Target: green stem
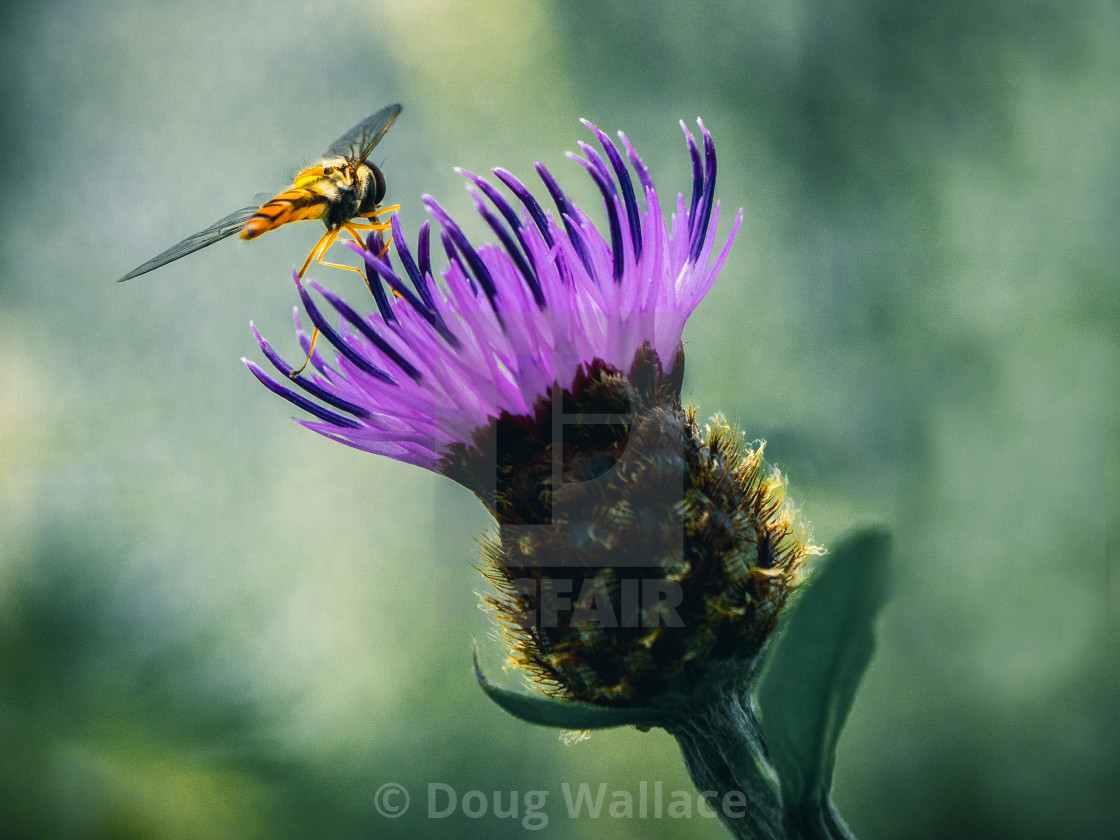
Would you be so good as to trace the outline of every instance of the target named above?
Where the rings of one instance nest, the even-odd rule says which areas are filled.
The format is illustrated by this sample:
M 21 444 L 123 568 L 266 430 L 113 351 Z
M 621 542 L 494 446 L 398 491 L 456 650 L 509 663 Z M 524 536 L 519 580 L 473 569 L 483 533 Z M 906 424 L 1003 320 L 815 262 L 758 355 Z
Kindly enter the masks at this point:
M 680 745 L 686 766 L 694 783 L 732 835 L 740 840 L 783 840 L 788 836 L 782 827 L 781 807 L 777 778 L 767 760 L 753 692 L 725 687 L 709 704 L 685 716 L 670 729 Z
M 795 808 L 783 808 L 778 777 L 768 760 L 752 680 L 745 689 L 726 683 L 702 704 L 689 704 L 691 712 L 679 716 L 668 729 L 678 740 L 687 769 L 694 783 L 736 840 L 855 840 L 826 794 L 819 803 Z

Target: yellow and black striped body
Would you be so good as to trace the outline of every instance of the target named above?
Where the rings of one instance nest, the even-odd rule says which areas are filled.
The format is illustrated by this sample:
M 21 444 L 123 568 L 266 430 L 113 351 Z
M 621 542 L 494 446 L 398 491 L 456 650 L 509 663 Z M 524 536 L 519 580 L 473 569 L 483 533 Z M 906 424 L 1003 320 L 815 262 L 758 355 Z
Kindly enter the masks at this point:
M 240 234 L 240 238 L 250 240 L 290 222 L 322 218 L 326 209 L 326 203 L 321 195 L 313 190 L 301 188 L 292 188 L 281 193 L 260 207 L 256 214 L 246 222 Z
M 256 214 L 245 223 L 240 235 L 241 239 L 253 239 L 269 231 L 291 222 L 320 218 L 328 229 L 336 229 L 352 219 L 372 215 L 384 193 L 384 180 L 377 168 L 365 161 L 357 163 L 345 157 L 326 160 L 299 173 L 294 180 L 293 186 L 262 205 Z

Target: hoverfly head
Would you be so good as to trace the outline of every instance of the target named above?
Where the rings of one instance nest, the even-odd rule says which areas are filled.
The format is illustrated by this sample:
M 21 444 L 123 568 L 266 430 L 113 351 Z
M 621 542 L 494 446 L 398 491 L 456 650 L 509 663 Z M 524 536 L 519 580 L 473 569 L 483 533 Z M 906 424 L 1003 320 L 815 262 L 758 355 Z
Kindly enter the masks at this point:
M 371 212 L 383 199 L 386 192 L 386 185 L 382 171 L 367 159 L 358 164 L 357 176 L 358 182 L 363 184 L 365 188 L 361 203 L 361 212 Z

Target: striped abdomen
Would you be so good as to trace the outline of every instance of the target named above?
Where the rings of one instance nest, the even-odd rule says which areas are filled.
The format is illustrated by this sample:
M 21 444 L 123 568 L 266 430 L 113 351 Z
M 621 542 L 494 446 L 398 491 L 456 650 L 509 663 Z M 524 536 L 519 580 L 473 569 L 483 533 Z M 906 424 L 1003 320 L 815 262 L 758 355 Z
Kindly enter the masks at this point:
M 287 223 L 312 219 L 322 219 L 328 208 L 328 200 L 322 193 L 306 188 L 294 187 L 279 194 L 260 207 L 255 215 L 246 222 L 240 234 L 241 239 L 250 240 Z

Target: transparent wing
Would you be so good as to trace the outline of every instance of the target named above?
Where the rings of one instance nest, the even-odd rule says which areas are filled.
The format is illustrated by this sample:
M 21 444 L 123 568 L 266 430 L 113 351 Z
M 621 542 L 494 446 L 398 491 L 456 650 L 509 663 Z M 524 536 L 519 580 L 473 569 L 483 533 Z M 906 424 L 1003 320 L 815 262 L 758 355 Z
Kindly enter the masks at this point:
M 368 117 L 348 131 L 332 144 L 324 154 L 325 158 L 344 156 L 359 162 L 365 159 L 380 141 L 401 112 L 402 108 L 401 104 L 393 104 L 385 107 Z
M 240 232 L 245 222 L 256 213 L 260 205 L 255 204 L 240 209 L 226 216 L 207 228 L 185 239 L 126 274 L 117 282 L 122 282 L 149 272 L 234 234 Z

